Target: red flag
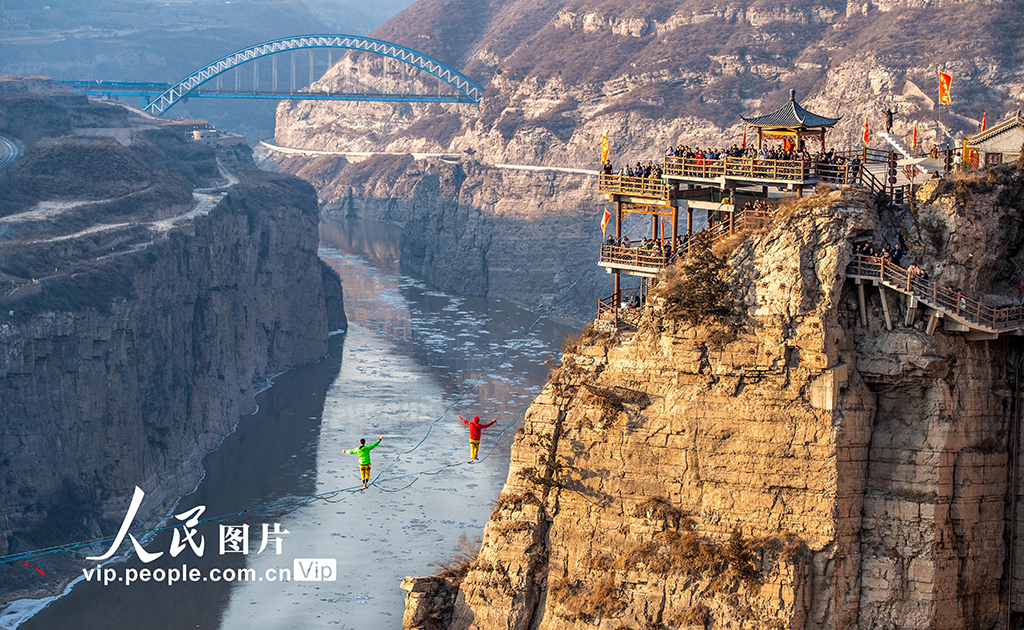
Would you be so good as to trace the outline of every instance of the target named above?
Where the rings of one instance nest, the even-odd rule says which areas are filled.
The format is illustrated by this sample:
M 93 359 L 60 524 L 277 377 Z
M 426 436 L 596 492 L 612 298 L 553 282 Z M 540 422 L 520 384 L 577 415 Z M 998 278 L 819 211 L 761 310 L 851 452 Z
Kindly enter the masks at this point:
M 912 147 L 911 145 L 912 151 L 916 151 L 918 144 L 918 130 L 916 121 L 913 128 Z
M 981 125 L 981 132 L 983 132 L 986 130 L 987 122 L 987 112 L 983 113 L 983 117 Z
M 742 148 L 745 149 L 747 148 L 747 130 L 745 125 L 744 124 L 743 131 Z
M 607 237 L 607 226 L 609 221 L 611 217 L 610 211 L 606 208 L 604 211 L 603 219 L 601 225 L 603 234 Z
M 867 114 L 865 118 L 863 138 L 863 141 L 866 147 L 870 144 L 869 121 Z
M 951 94 L 950 96 L 952 76 L 948 74 L 940 71 L 939 76 L 939 104 L 951 104 Z

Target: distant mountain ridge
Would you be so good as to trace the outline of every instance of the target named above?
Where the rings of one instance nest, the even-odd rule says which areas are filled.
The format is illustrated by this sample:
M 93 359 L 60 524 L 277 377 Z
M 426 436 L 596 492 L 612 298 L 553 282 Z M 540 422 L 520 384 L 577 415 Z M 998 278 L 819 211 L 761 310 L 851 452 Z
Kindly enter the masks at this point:
M 941 142 L 975 130 L 984 112 L 992 122 L 1024 104 L 1024 25 L 1024 3 L 1019 0 L 958 1 L 954 0 L 817 0 L 811 1 L 739 0 L 721 4 L 705 0 L 617 2 L 597 0 L 421 0 L 374 31 L 373 36 L 415 48 L 461 69 L 488 89 L 480 106 L 361 106 L 283 102 L 278 111 L 278 140 L 300 147 L 351 150 L 478 151 L 482 160 L 594 166 L 595 142 L 604 131 L 613 139 L 613 157 L 639 159 L 678 141 L 704 145 L 740 141 L 740 116 L 764 113 L 782 104 L 792 88 L 810 110 L 843 118 L 832 143 L 843 146 L 858 142 L 866 113 L 877 131 L 886 108 L 897 108 L 896 134 L 907 134 L 916 120 L 924 143 Z M 954 75 L 953 106 L 937 109 L 937 79 L 940 69 Z M 360 81 L 391 81 L 383 70 L 375 74 L 372 64 L 356 61 L 351 66 L 364 69 Z M 319 119 L 343 116 L 359 123 L 325 129 Z M 324 85 L 342 80 L 343 62 L 323 77 Z

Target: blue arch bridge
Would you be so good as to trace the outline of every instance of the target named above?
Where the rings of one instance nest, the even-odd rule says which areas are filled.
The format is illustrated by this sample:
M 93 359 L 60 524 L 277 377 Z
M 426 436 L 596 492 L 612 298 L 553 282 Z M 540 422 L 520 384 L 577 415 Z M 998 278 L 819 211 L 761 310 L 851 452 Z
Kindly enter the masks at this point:
M 75 93 L 113 97 L 120 96 L 140 97 L 146 100 L 145 111 L 160 116 L 178 102 L 192 98 L 227 98 L 442 103 L 478 103 L 484 91 L 482 87 L 451 67 L 417 51 L 385 41 L 350 35 L 306 35 L 280 39 L 255 45 L 239 50 L 200 68 L 174 84 L 154 82 L 124 81 L 88 81 L 62 80 Z M 438 88 L 437 93 L 378 93 L 365 90 L 336 92 L 314 91 L 310 88 L 315 79 L 315 63 L 314 52 L 317 48 L 327 50 L 326 70 L 334 63 L 331 56 L 333 50 L 347 50 L 367 52 L 381 57 L 385 73 L 399 75 L 411 86 L 414 78 L 435 77 Z M 278 59 L 285 53 L 290 53 L 286 85 L 279 89 Z M 296 71 L 299 57 L 299 71 L 308 70 L 308 83 L 302 84 Z M 261 73 L 259 60 L 270 56 L 270 68 L 264 67 Z M 295 53 L 308 50 L 308 62 Z

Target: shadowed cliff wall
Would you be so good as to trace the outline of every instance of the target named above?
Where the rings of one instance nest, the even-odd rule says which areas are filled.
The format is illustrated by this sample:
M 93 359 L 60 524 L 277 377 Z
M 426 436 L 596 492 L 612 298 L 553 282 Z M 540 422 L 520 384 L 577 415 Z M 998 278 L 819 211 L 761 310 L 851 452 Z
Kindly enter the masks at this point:
M 201 458 L 217 445 L 239 419 L 255 410 L 253 396 L 272 376 L 291 367 L 317 360 L 326 352 L 328 331 L 345 327 L 339 279 L 318 258 L 318 210 L 313 187 L 289 176 L 252 173 L 206 216 L 139 251 L 120 254 L 69 277 L 40 282 L 38 292 L 3 302 L 0 326 L 0 554 L 116 533 L 136 484 L 147 492 L 141 515 L 145 519 L 165 514 L 179 495 L 193 489 L 201 476 Z M 33 572 L 19 572 L 6 589 L 39 586 Z M 46 570 L 61 560 L 47 556 L 36 563 Z

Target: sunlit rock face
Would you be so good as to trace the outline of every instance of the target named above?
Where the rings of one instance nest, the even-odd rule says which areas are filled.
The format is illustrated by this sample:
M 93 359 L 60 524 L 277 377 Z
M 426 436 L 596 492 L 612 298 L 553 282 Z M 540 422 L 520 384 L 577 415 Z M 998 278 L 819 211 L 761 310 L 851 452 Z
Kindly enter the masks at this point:
M 895 108 L 894 133 L 907 137 L 917 121 L 919 140 L 927 146 L 976 130 L 985 111 L 990 122 L 1022 107 L 1024 77 L 1015 58 L 1022 52 L 1019 3 L 912 0 L 779 2 L 751 0 L 712 4 L 697 0 L 637 4 L 609 2 L 501 0 L 481 4 L 470 0 L 423 0 L 389 21 L 373 35 L 419 50 L 461 70 L 486 89 L 480 105 L 352 104 L 286 101 L 278 109 L 277 141 L 288 146 L 345 151 L 408 151 L 461 153 L 470 148 L 481 162 L 595 167 L 601 133 L 609 135 L 615 164 L 657 157 L 670 142 L 712 147 L 742 141 L 741 117 L 767 113 L 787 100 L 791 88 L 812 112 L 843 117 L 829 143 L 842 147 L 854 145 L 861 139 L 865 115 L 872 117 L 871 130 L 882 130 L 884 110 Z M 404 64 L 367 55 L 339 60 L 313 89 L 368 89 L 436 94 L 439 81 Z M 953 106 L 937 106 L 939 70 L 953 74 Z
M 1010 298 L 1024 239 L 1017 223 L 1024 175 L 1007 171 L 957 184 L 935 180 L 920 190 L 913 211 L 879 211 L 868 196 L 851 188 L 817 195 L 783 209 L 771 226 L 719 246 L 732 292 L 732 314 L 723 322 L 683 323 L 665 311 L 669 279 L 651 301 L 637 332 L 583 339 L 563 357 L 563 370 L 531 407 L 513 448 L 510 474 L 483 537 L 482 548 L 454 592 L 452 579 L 408 578 L 406 628 L 855 628 L 1003 628 L 1008 598 L 1020 607 L 1020 580 L 1009 590 L 1011 522 L 1014 435 L 1019 434 L 1012 403 L 1020 347 L 1011 337 L 981 342 L 939 326 L 931 335 L 920 316 L 908 323 L 903 295 L 887 293 L 893 329 L 887 329 L 879 289 L 867 286 L 863 325 L 857 286 L 845 276 L 855 242 L 884 243 L 898 233 L 912 244 L 912 255 L 942 282 L 957 282 L 994 304 Z M 956 242 L 978 226 L 1001 236 L 971 245 L 961 264 L 953 252 Z

